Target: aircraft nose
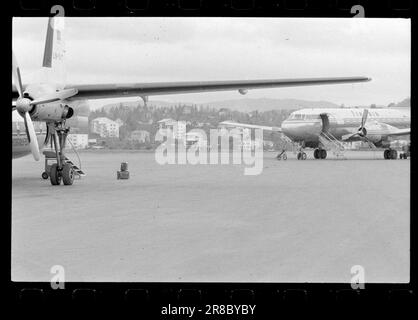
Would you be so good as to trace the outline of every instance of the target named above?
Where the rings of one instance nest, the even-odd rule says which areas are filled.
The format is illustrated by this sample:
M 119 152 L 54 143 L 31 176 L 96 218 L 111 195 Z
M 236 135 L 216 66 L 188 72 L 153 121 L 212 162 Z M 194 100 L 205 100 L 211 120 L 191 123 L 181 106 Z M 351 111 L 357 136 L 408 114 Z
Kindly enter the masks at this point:
M 289 125 L 289 121 L 285 120 L 284 120 L 281 125 L 282 132 L 287 136 L 290 136 L 291 131 L 290 127 L 292 126 Z
M 296 137 L 299 130 L 298 129 L 299 125 L 295 123 L 291 123 L 293 122 L 291 121 L 286 120 L 282 122 L 282 132 L 287 136 L 290 138 L 294 138 Z

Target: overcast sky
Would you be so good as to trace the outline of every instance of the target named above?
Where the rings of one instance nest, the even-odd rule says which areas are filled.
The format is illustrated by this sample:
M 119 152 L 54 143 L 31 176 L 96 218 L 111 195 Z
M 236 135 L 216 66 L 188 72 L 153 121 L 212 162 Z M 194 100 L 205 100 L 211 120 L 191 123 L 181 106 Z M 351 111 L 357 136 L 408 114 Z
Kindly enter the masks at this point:
M 367 83 L 292 88 L 252 90 L 244 97 L 255 98 L 295 98 L 309 100 L 326 100 L 348 106 L 354 105 L 387 104 L 400 101 L 410 95 L 410 19 L 363 19 L 359 18 L 333 19 L 196 18 L 66 18 L 65 28 L 67 83 L 100 83 L 211 80 L 223 80 L 341 76 L 367 76 L 373 79 Z M 13 23 L 13 48 L 22 70 L 24 83 L 32 80 L 30 75 L 41 67 L 47 23 L 47 18 L 14 18 Z M 151 97 L 150 100 L 178 101 L 202 103 L 212 101 L 241 98 L 237 91 Z M 103 100 L 93 103 L 93 108 L 114 100 Z

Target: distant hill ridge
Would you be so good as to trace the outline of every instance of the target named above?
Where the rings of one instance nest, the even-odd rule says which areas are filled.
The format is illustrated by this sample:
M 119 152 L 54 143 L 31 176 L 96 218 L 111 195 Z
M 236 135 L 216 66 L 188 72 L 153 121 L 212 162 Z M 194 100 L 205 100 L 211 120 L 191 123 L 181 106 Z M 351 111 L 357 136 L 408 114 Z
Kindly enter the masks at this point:
M 277 99 L 259 98 L 261 99 L 253 98 L 245 98 L 243 99 L 239 99 L 220 101 L 216 101 L 205 103 L 198 103 L 197 105 L 209 106 L 217 109 L 226 108 L 239 111 L 246 112 L 258 110 L 259 111 L 305 108 L 329 108 L 340 107 L 336 104 L 328 101 L 311 101 L 296 99 Z M 130 101 L 128 102 L 108 104 L 103 106 L 104 110 L 108 111 L 116 107 L 122 106 L 129 109 L 137 107 L 139 105 L 143 105 L 143 101 Z M 176 102 L 169 102 L 154 100 L 150 100 L 148 103 L 149 106 L 166 107 L 176 106 L 180 104 L 183 105 L 190 105 L 194 103 Z
M 297 99 L 282 99 L 260 98 L 243 98 L 241 99 L 237 99 L 220 101 L 216 101 L 205 103 L 198 103 L 195 105 L 200 105 L 212 107 L 216 109 L 226 108 L 233 110 L 244 112 L 248 112 L 257 110 L 261 112 L 266 111 L 275 110 L 311 108 L 338 108 L 342 106 L 329 101 L 313 101 Z M 108 104 L 103 106 L 104 110 L 107 112 L 114 108 L 121 106 L 125 108 L 131 109 L 135 108 L 139 105 L 143 105 L 142 99 L 135 101 Z M 164 107 L 169 107 L 181 105 L 191 105 L 194 103 L 176 102 L 170 102 L 155 100 L 150 100 L 148 103 L 149 106 Z M 410 107 L 410 99 L 409 97 L 397 103 L 390 103 L 387 107 Z M 383 105 L 377 105 L 377 107 L 386 107 Z
M 339 107 L 339 105 L 332 102 L 326 101 L 312 101 L 296 99 L 288 99 L 250 98 L 243 98 L 245 99 L 240 99 L 221 101 L 215 101 L 206 104 L 213 107 L 218 108 L 227 108 L 240 111 L 247 112 L 257 110 L 262 111 L 289 109 L 312 108 L 332 108 Z

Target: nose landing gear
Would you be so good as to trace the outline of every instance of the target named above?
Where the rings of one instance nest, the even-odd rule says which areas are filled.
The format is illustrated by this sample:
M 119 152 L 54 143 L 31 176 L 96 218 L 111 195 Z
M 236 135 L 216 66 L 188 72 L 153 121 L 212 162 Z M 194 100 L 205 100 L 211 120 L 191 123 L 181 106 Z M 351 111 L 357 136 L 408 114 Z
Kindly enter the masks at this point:
M 276 159 L 279 160 L 284 159 L 282 160 L 287 160 L 287 155 L 285 150 L 282 150 L 282 152 L 276 156 Z
M 62 180 L 64 185 L 72 185 L 74 181 L 75 173 L 74 169 L 73 168 L 70 163 L 65 163 L 61 169 L 59 168 L 57 163 L 55 163 L 49 166 L 49 175 L 46 171 L 42 173 L 42 177 L 43 179 L 47 179 L 49 178 L 52 185 L 60 185 Z
M 50 123 L 49 126 L 49 132 L 51 140 L 51 145 L 55 151 L 44 151 L 45 159 L 45 172 L 42 173 L 42 179 L 48 179 L 48 176 L 52 185 L 60 185 L 62 180 L 64 185 L 73 185 L 74 179 L 76 173 L 73 166 L 72 162 L 68 160 L 64 153 L 64 149 L 69 129 L 68 127 L 64 127 L 63 123 Z M 50 165 L 47 163 L 51 160 L 55 160 L 57 162 Z

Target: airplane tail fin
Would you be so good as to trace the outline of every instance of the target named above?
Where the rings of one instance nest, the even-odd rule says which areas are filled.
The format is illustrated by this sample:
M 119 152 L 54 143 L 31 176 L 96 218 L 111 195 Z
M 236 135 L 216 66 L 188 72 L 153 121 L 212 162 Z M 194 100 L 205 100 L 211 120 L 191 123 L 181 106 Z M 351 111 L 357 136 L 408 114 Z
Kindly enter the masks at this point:
M 42 80 L 48 83 L 54 83 L 61 89 L 65 87 L 66 80 L 65 55 L 65 46 L 63 34 L 64 30 L 64 17 L 58 16 L 54 17 L 49 17 L 45 43 L 43 61 L 42 65 L 43 75 Z

